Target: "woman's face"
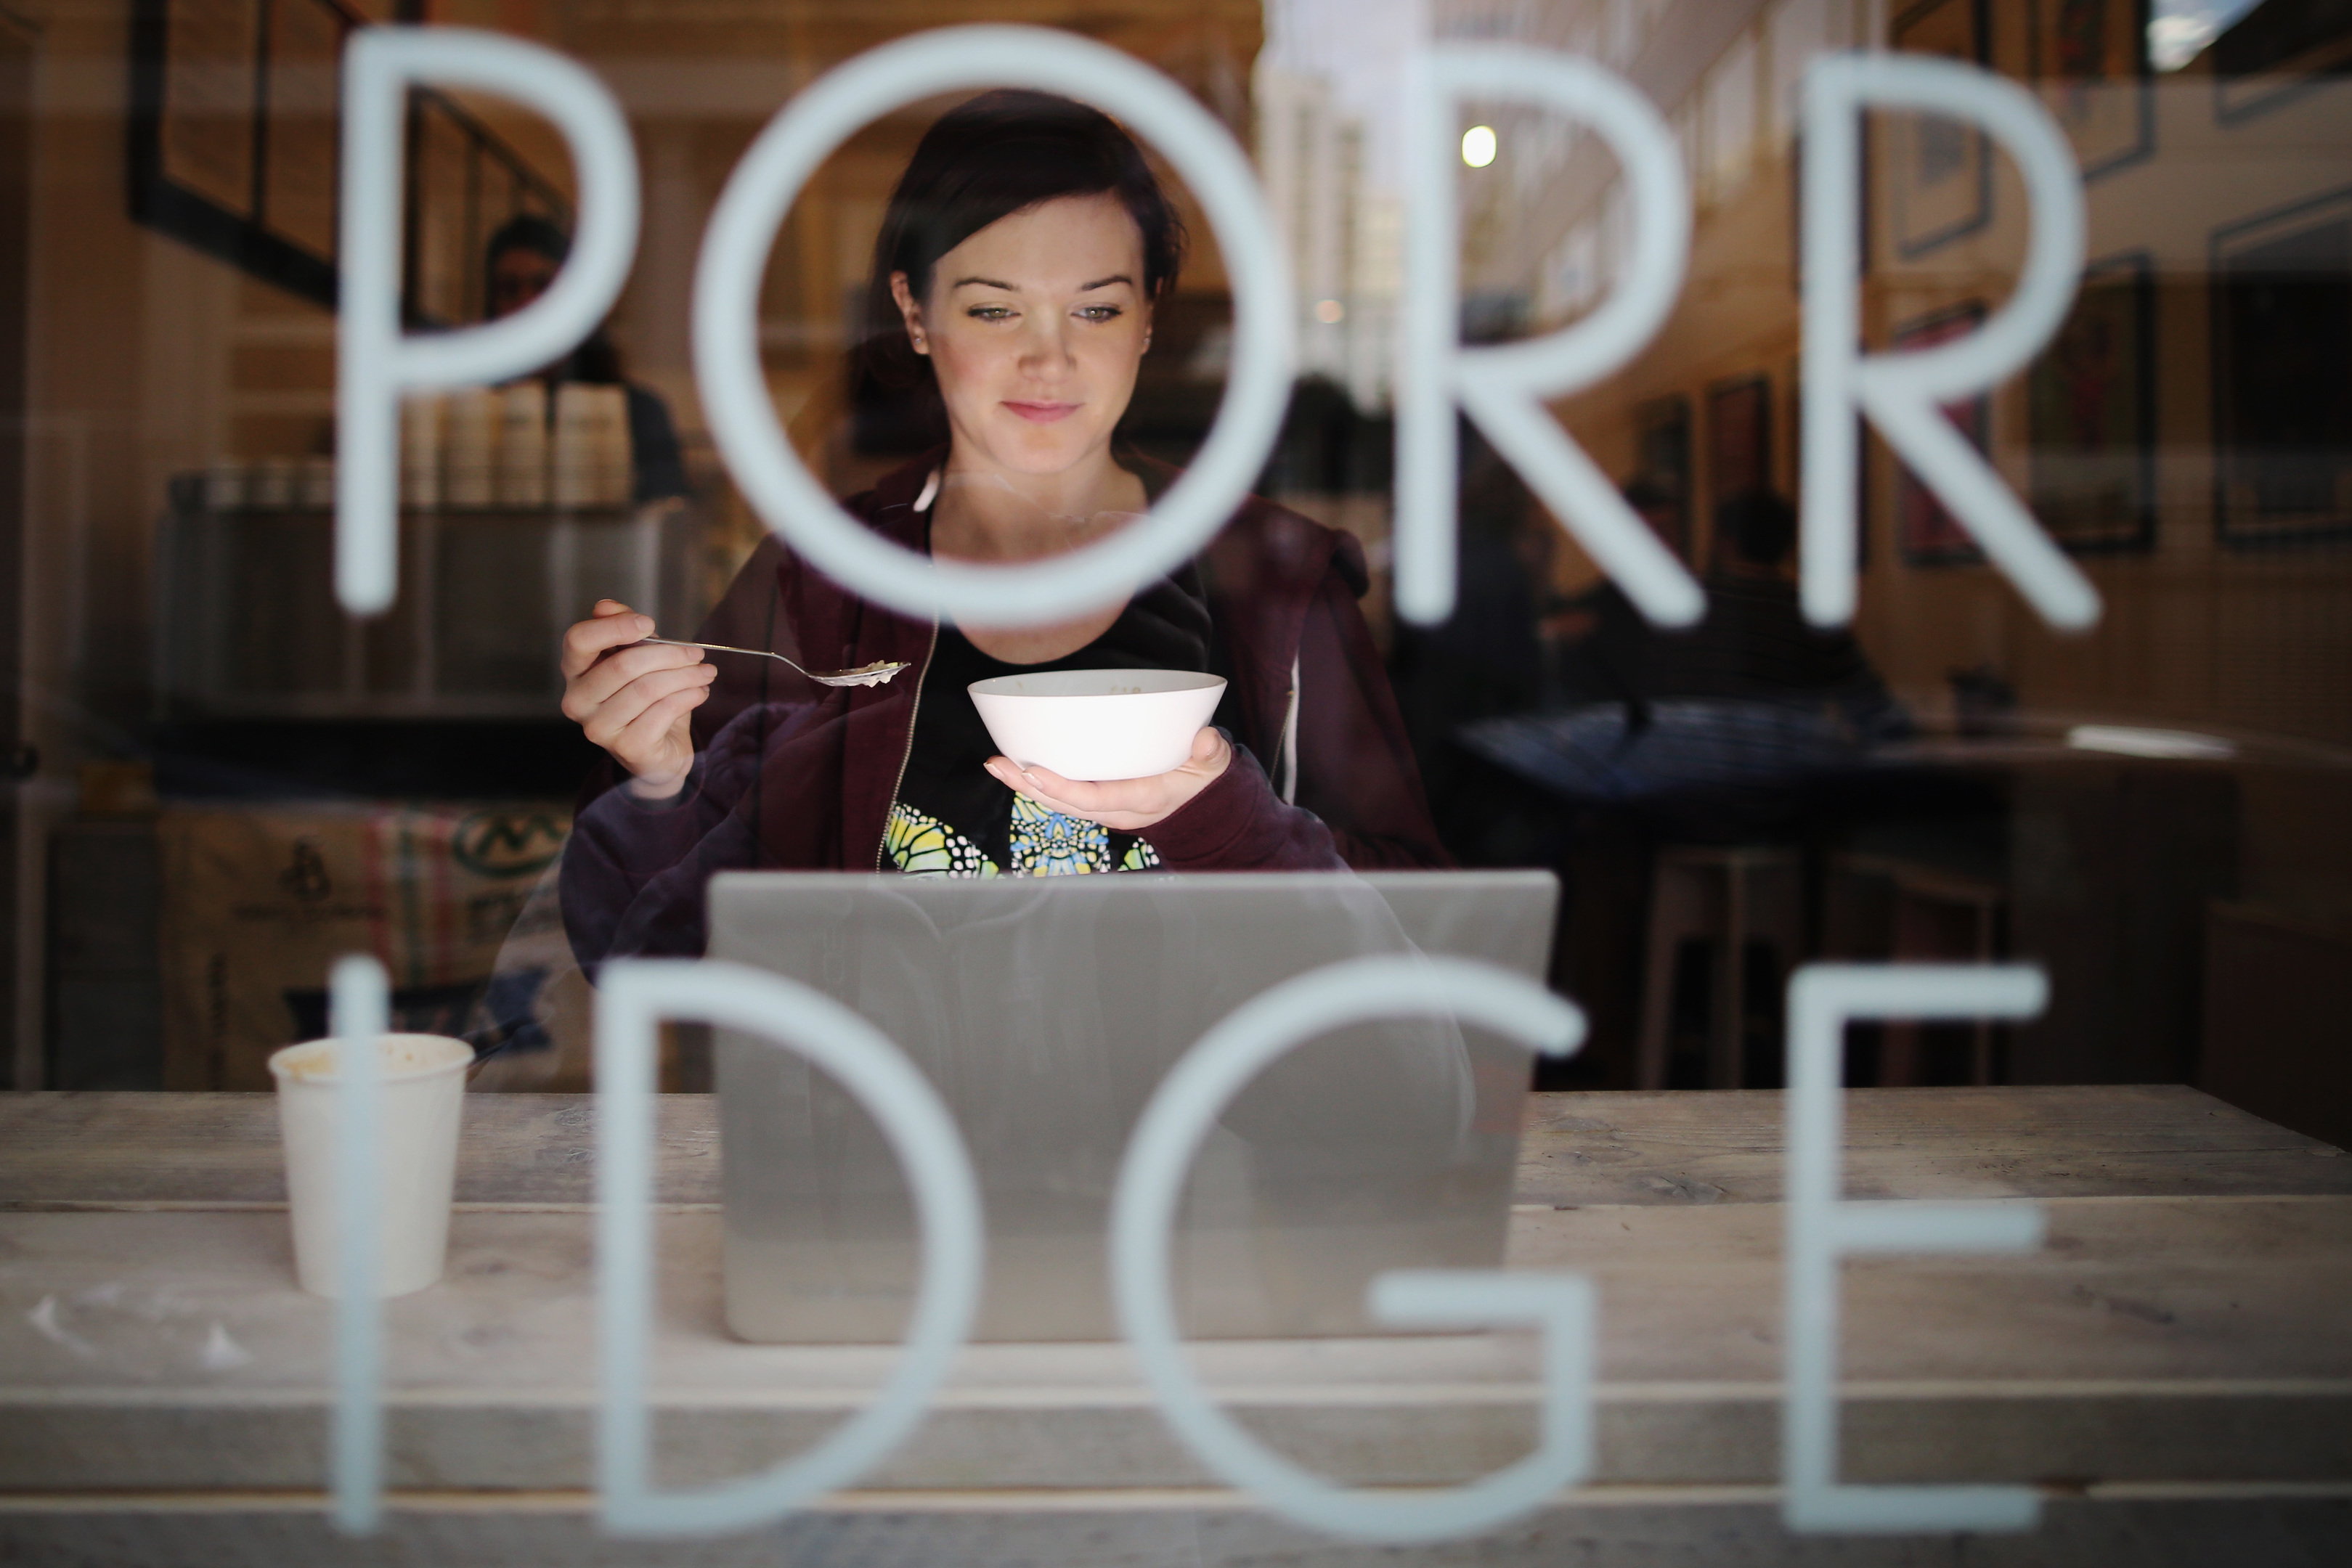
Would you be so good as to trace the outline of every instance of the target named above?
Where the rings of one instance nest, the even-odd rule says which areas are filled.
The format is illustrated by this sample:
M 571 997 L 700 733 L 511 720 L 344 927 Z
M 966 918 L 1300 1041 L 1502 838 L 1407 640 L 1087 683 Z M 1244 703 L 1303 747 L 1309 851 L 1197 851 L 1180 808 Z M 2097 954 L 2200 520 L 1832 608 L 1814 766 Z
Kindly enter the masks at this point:
M 961 459 L 1022 475 L 1059 475 L 1104 447 L 1130 400 L 1141 355 L 1150 343 L 1151 312 L 1143 288 L 1142 240 L 1136 224 L 1115 196 L 1058 198 L 999 220 L 970 236 L 939 259 L 927 299 L 913 300 L 904 274 L 893 275 L 893 287 L 913 344 L 933 361 Z

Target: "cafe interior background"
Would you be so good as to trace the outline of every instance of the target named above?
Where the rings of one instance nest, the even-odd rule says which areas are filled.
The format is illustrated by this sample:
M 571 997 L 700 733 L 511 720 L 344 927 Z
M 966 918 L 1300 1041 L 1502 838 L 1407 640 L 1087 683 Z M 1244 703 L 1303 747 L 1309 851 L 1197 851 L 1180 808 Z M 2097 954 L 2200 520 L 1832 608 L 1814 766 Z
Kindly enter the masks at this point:
M 1776 1086 L 1785 976 L 1811 956 L 2033 959 L 2053 979 L 2047 1014 L 2021 1025 L 1857 1031 L 1853 1083 L 2182 1082 L 2335 1143 L 2352 1126 L 2352 22 L 2321 0 L 1434 0 L 1424 6 L 1277 0 L 10 0 L 0 7 L 0 541 L 16 590 L 0 600 L 0 736 L 6 1082 L 25 1088 L 266 1089 L 269 1051 L 321 1030 L 328 965 L 352 949 L 386 961 L 401 1022 L 503 1047 L 484 1086 L 585 1088 L 577 973 L 513 961 L 593 753 L 556 710 L 555 635 L 600 595 L 628 599 L 685 635 L 760 536 L 706 434 L 688 348 L 689 285 L 704 223 L 737 158 L 780 103 L 827 68 L 894 37 L 979 19 L 1062 26 L 1132 53 L 1191 89 L 1252 151 L 1300 284 L 1302 377 L 1261 491 L 1364 540 L 1375 576 L 1368 601 L 1449 847 L 1465 864 L 1550 866 L 1567 889 L 1553 979 L 1591 1013 L 1592 1042 L 1549 1082 L 1591 1088 Z M 1396 72 L 1417 29 L 1590 54 L 1651 95 L 1679 137 L 1696 208 L 1688 277 L 1667 325 L 1625 369 L 1555 412 L 1696 571 L 1717 560 L 1717 508 L 1748 492 L 1799 493 L 1799 330 L 1793 158 L 1801 76 L 1823 50 L 1887 47 L 1974 60 L 2032 89 L 2082 162 L 2089 263 L 2070 319 L 2032 370 L 1949 413 L 2098 587 L 2105 613 L 2086 634 L 2051 631 L 1874 437 L 1852 476 L 1862 507 L 1858 644 L 1908 717 L 1831 768 L 1773 760 L 1693 799 L 1561 759 L 1605 602 L 1586 557 L 1475 438 L 1465 445 L 1462 603 L 1444 626 L 1402 626 L 1389 611 L 1391 340 L 1401 287 Z M 627 380 L 666 402 L 684 453 L 683 495 L 634 495 L 595 444 L 500 458 L 502 402 L 471 437 L 407 438 L 400 602 L 380 621 L 346 621 L 331 596 L 336 47 L 352 25 L 390 19 L 487 26 L 550 44 L 595 68 L 626 109 L 645 178 L 642 240 L 607 334 Z M 844 495 L 906 458 L 905 434 L 841 370 L 883 204 L 936 102 L 886 116 L 837 152 L 795 207 L 771 259 L 759 328 L 770 387 L 798 450 Z M 1591 140 L 1525 106 L 1471 104 L 1462 168 L 1465 337 L 1500 341 L 1572 321 L 1615 285 L 1625 217 L 1613 162 Z M 1961 127 L 1880 115 L 1866 143 L 1862 335 L 1874 350 L 1945 340 L 2002 302 L 2027 221 L 2014 170 Z M 521 212 L 567 222 L 572 171 L 550 127 L 498 100 L 434 91 L 410 106 L 405 308 L 420 328 L 481 318 L 487 235 Z M 1182 460 L 1213 416 L 1228 352 L 1229 297 L 1213 235 L 1193 207 L 1194 260 L 1164 312 L 1125 434 L 1141 449 Z M 515 987 L 554 1040 L 514 1038 Z M 690 1040 L 667 1063 L 670 1087 L 698 1082 Z

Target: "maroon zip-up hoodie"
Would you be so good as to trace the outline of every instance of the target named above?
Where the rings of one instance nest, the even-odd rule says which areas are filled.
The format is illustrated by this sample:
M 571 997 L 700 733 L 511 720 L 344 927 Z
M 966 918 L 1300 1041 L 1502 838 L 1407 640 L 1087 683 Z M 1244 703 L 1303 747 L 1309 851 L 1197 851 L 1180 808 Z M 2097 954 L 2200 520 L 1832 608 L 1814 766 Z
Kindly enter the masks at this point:
M 697 759 L 683 790 L 652 806 L 634 799 L 609 764 L 589 780 L 561 867 L 562 911 L 573 950 L 588 974 L 607 956 L 699 954 L 704 948 L 705 883 L 730 868 L 880 870 L 884 828 L 902 777 L 919 702 L 966 699 L 924 686 L 937 626 L 871 604 L 823 576 L 771 537 L 760 545 L 697 635 L 698 641 L 775 650 L 815 670 L 903 660 L 915 667 L 883 687 L 821 688 L 778 663 L 720 657 L 722 674 L 692 720 Z M 1197 559 L 1228 689 L 1216 716 L 1238 745 L 1229 768 L 1182 809 L 1139 834 L 1176 871 L 1441 867 L 1451 863 L 1436 838 L 1396 706 L 1357 603 L 1369 580 L 1357 540 L 1253 497 Z M 899 469 L 843 505 L 878 533 L 910 550 L 928 552 L 929 517 L 914 507 L 940 453 Z M 1155 500 L 1177 474 L 1163 465 L 1131 460 Z M 1286 804 L 1260 759 L 1296 782 Z M 1297 671 L 1295 762 L 1286 747 Z

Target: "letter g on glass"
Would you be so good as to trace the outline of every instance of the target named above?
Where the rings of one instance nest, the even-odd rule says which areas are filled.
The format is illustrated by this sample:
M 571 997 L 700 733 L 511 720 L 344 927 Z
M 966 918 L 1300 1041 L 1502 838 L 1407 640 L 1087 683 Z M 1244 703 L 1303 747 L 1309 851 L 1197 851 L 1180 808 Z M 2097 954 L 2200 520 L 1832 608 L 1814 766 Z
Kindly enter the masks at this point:
M 1584 1040 L 1585 1018 L 1572 1004 L 1507 971 L 1464 959 L 1381 956 L 1332 964 L 1281 984 L 1246 1002 L 1205 1034 L 1165 1080 L 1146 1109 L 1124 1158 L 1111 1213 L 1112 1288 L 1119 1322 L 1171 1427 L 1213 1471 L 1294 1521 L 1337 1535 L 1381 1542 L 1431 1542 L 1476 1531 L 1527 1511 L 1589 1469 L 1594 1298 L 1590 1281 L 1578 1275 L 1421 1270 L 1389 1271 L 1374 1280 L 1369 1301 L 1375 1319 L 1402 1326 L 1537 1323 L 1543 1336 L 1541 1437 L 1535 1452 L 1469 1484 L 1399 1497 L 1333 1485 L 1270 1449 L 1217 1408 L 1187 1364 L 1171 1296 L 1169 1241 L 1188 1166 L 1224 1104 L 1262 1069 L 1308 1038 L 1348 1025 L 1398 1016 L 1446 1016 L 1493 1030 L 1553 1056 L 1570 1055 Z

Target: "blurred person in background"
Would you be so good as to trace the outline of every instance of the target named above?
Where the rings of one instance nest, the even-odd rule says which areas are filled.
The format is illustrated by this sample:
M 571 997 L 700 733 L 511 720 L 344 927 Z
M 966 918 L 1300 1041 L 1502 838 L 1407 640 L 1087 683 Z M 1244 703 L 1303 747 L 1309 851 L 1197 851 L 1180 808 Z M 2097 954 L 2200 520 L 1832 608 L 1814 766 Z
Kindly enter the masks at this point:
M 1909 712 L 1891 695 L 1849 630 L 1814 628 L 1803 619 L 1790 570 L 1798 523 L 1792 507 L 1777 495 L 1758 489 L 1726 500 L 1717 512 L 1704 620 L 1690 628 L 1654 628 L 1613 584 L 1603 583 L 1549 618 L 1559 643 L 1555 701 L 1544 710 L 1470 724 L 1459 733 L 1466 749 L 1560 798 L 1580 803 L 1685 798 L 1695 803 L 1690 831 L 1715 821 L 1722 831 L 1741 831 L 1788 806 L 1786 788 L 1861 768 L 1873 747 L 1909 737 L 1915 728 Z
M 1568 604 L 1549 622 L 1560 643 L 1557 687 L 1559 703 L 1622 702 L 1634 711 L 1634 728 L 1646 723 L 1655 703 L 1678 699 L 1714 699 L 1769 704 L 1822 712 L 1842 733 L 1864 744 L 1904 738 L 1913 733 L 1910 715 L 1889 694 L 1849 630 L 1815 628 L 1803 619 L 1791 570 L 1798 519 L 1788 501 L 1760 488 L 1728 498 L 1717 508 L 1705 584 L 1708 602 L 1704 619 L 1692 628 L 1665 631 L 1652 627 L 1615 585 L 1606 581 Z M 1638 479 L 1625 487 L 1627 499 L 1646 520 L 1671 502 Z
M 1457 573 L 1454 611 L 1444 622 L 1425 627 L 1402 622 L 1396 627 L 1391 670 L 1441 834 L 1449 850 L 1466 863 L 1485 865 L 1542 863 L 1549 853 L 1543 843 L 1556 813 L 1462 749 L 1455 737 L 1464 726 L 1496 716 L 1524 713 L 1543 706 L 1549 648 L 1542 639 L 1544 618 L 1559 607 L 1549 582 L 1559 530 L 1516 472 L 1465 417 L 1456 421 L 1461 465 L 1457 491 Z
M 565 382 L 621 386 L 625 392 L 632 457 L 632 500 L 640 505 L 689 493 L 681 449 L 667 406 L 656 392 L 625 379 L 618 351 L 601 326 L 566 356 L 538 373 L 550 387 L 551 417 L 553 388 Z M 486 248 L 486 315 L 494 319 L 513 314 L 539 298 L 550 287 L 569 252 L 569 237 L 551 219 L 533 214 L 521 214 L 508 220 L 493 234 Z
M 1769 490 L 1756 489 L 1733 497 L 1717 507 L 1706 582 L 1707 615 L 1695 629 L 1654 635 L 1633 676 L 1643 697 L 1654 701 L 1679 698 L 1717 698 L 1788 706 L 1821 713 L 1841 733 L 1862 745 L 1905 738 L 1914 730 L 1909 712 L 1892 697 L 1849 628 L 1818 628 L 1804 620 L 1791 570 L 1799 524 L 1791 504 Z

